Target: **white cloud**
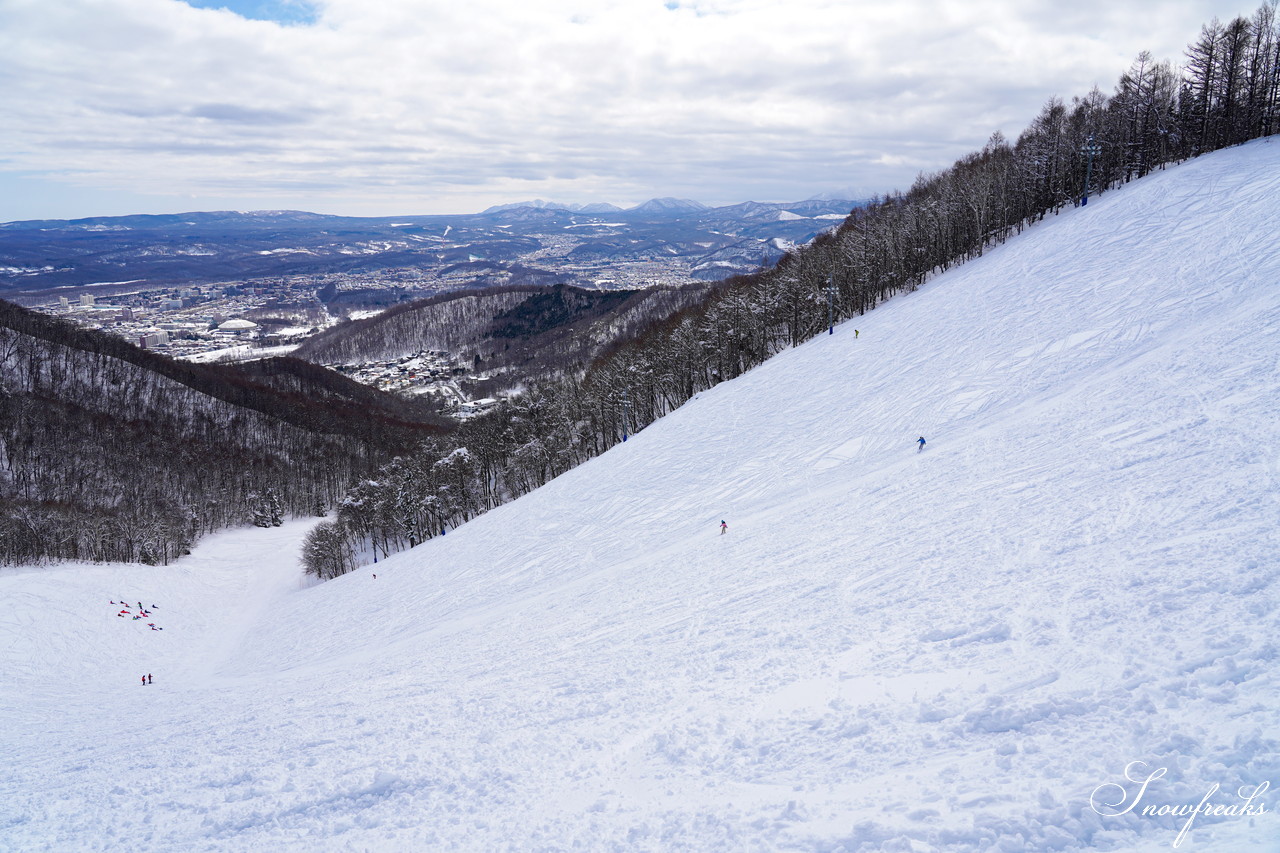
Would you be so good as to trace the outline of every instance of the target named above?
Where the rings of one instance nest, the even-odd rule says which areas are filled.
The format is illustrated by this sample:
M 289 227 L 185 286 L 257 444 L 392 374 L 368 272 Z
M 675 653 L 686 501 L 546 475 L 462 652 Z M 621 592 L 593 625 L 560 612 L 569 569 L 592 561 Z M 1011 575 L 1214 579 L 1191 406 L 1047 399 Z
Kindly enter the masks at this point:
M 920 168 L 939 168 L 977 146 L 997 128 L 1014 137 L 1048 97 L 1083 94 L 1095 83 L 1107 91 L 1141 48 L 1175 60 L 1208 18 L 1251 12 L 1208 0 L 1142 4 L 1017 2 L 868 2 L 728 0 L 474 0 L 465 4 L 406 0 L 319 0 L 315 24 L 284 26 L 170 0 L 0 0 L 0 168 L 55 175 L 88 188 L 173 197 L 169 210 L 197 200 L 230 200 L 235 207 L 287 206 L 346 213 L 456 212 L 528 196 L 627 202 L 670 193 L 715 202 L 760 198 L 792 199 L 831 186 L 906 187 Z M 23 199 L 9 199 L 0 219 L 23 217 Z

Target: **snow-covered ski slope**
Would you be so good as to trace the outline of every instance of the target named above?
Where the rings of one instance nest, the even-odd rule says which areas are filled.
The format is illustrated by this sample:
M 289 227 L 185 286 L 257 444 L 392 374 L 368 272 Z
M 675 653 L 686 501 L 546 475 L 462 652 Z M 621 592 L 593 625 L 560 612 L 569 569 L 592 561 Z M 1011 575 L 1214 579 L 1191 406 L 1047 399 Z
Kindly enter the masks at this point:
M 1047 221 L 997 250 L 704 394 L 615 449 L 544 488 L 419 548 L 318 587 L 300 584 L 295 550 L 307 524 L 221 534 L 173 568 L 71 566 L 0 574 L 0 850 L 380 850 L 997 851 L 1172 849 L 1188 818 L 1141 814 L 1145 807 L 1235 806 L 1233 813 L 1194 817 L 1179 850 L 1280 851 L 1280 557 L 1280 141 L 1260 141 L 1156 174 Z M 114 614 L 118 599 L 155 599 L 158 633 Z M 1269 783 L 1249 804 L 1236 793 Z

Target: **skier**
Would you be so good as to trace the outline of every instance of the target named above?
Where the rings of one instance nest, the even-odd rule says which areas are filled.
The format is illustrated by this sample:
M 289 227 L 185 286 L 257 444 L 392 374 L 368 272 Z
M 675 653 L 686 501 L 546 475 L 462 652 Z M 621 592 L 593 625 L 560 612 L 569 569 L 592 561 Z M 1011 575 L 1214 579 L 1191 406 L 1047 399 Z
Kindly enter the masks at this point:
M 147 683 L 147 677 L 144 675 L 141 680 L 144 687 Z
M 151 674 L 147 674 L 147 683 L 150 684 L 152 683 L 152 678 Z
M 859 335 L 859 330 L 856 329 L 854 330 L 855 334 L 855 339 L 857 339 Z
M 720 526 L 720 530 L 722 536 L 727 532 L 727 525 L 726 521 L 722 520 Z
M 917 440 L 919 445 L 918 449 L 918 453 L 923 451 L 926 441 L 924 437 L 920 436 Z

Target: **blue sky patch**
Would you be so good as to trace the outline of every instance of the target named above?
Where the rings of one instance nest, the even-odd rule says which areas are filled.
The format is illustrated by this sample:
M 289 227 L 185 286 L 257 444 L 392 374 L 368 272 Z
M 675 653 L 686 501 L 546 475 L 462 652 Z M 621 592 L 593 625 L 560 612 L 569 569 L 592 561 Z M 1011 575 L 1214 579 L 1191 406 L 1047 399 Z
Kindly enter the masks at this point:
M 216 9 L 225 9 L 247 19 L 271 21 L 285 25 L 308 25 L 316 22 L 318 15 L 314 5 L 304 0 L 182 0 L 189 5 L 197 8 Z

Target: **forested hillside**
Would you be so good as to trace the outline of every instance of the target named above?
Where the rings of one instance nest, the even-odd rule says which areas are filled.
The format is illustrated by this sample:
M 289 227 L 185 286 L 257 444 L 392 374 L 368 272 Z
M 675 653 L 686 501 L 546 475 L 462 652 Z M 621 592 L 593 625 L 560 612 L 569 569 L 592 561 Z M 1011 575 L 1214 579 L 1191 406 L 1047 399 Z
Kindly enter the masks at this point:
M 337 521 L 317 528 L 308 547 L 308 570 L 327 577 L 355 564 L 355 552 L 371 545 L 383 551 L 410 546 L 550 480 L 677 408 L 699 392 L 750 370 L 775 354 L 828 330 L 832 323 L 863 314 L 895 294 L 913 291 L 931 277 L 976 257 L 1046 217 L 1176 162 L 1280 130 L 1280 25 L 1274 4 L 1263 4 L 1252 17 L 1207 24 L 1187 51 L 1182 69 L 1142 52 L 1121 76 L 1111 96 L 1096 89 L 1067 103 L 1053 97 L 1014 143 L 996 133 L 985 146 L 942 172 L 921 175 L 909 191 L 888 195 L 854 211 L 838 229 L 785 256 L 771 269 L 719 283 L 706 299 L 653 326 L 597 359 L 584 376 L 543 383 L 448 438 L 396 463 L 348 495 Z
M 308 340 L 294 353 L 297 357 L 321 363 L 363 362 L 394 358 L 424 350 L 446 351 L 458 362 L 479 365 L 492 376 L 497 389 L 522 385 L 531 380 L 581 373 L 589 361 L 620 340 L 630 339 L 642 330 L 702 300 L 709 289 L 704 285 L 634 291 L 601 291 L 560 285 L 489 288 L 485 290 L 445 294 L 395 307 L 374 317 L 343 323 Z
M 205 532 L 245 522 L 278 523 L 285 514 L 315 514 L 333 503 L 357 477 L 423 437 L 445 431 L 445 424 L 427 411 L 301 361 L 283 358 L 236 368 L 174 361 L 112 337 L 0 301 L 0 565 L 52 558 L 158 562 L 171 561 Z

